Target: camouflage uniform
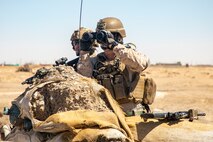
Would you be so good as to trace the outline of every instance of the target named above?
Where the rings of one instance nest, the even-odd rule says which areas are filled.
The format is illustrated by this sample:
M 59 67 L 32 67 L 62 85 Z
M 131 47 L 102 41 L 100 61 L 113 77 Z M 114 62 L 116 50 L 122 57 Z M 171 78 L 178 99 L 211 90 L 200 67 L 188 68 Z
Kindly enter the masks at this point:
M 80 52 L 80 45 L 79 45 L 81 38 L 82 40 L 82 35 L 86 32 L 92 32 L 92 30 L 87 28 L 81 27 L 79 31 L 79 29 L 74 31 L 73 34 L 72 34 L 70 39 L 73 50 L 76 52 L 76 56 L 79 56 Z M 77 61 L 78 63 L 79 58 L 75 58 L 77 59 L 72 60 L 67 63 L 68 65 L 73 67 L 76 71 L 77 65 Z M 95 41 L 92 46 L 94 47 L 92 48 L 91 49 L 89 53 L 94 56 L 95 54 L 95 47 L 99 46 L 98 45 Z
M 85 52 L 86 51 L 81 51 L 79 61 L 77 67 L 77 72 L 85 76 L 89 77 L 93 77 L 97 79 L 97 81 L 109 90 L 113 96 L 123 108 L 123 110 L 127 113 L 131 112 L 137 107 L 141 108 L 141 106 L 142 98 L 137 98 L 132 94 L 134 91 L 135 86 L 133 87 L 132 85 L 138 78 L 141 74 L 143 70 L 144 70 L 148 67 L 149 63 L 149 59 L 143 54 L 135 51 L 135 48 L 133 44 L 128 44 L 124 45 L 122 41 L 122 39 L 119 43 L 119 39 L 117 39 L 118 43 L 112 50 L 115 55 L 114 59 L 110 60 L 109 60 L 104 52 L 100 53 L 96 56 L 90 56 L 89 53 Z M 102 66 L 107 66 L 108 64 L 112 64 L 112 65 L 117 61 L 119 61 L 119 73 L 116 73 L 108 72 L 112 79 L 107 82 L 111 82 L 111 85 L 102 82 L 106 82 L 106 80 L 101 80 L 100 77 L 102 74 L 106 75 L 106 73 L 100 73 L 96 77 L 96 71 L 100 70 L 99 63 L 104 65 Z M 115 24 L 115 27 L 119 30 L 112 31 L 114 30 L 112 27 L 110 28 L 105 27 L 105 29 L 110 31 L 111 32 L 118 32 L 122 38 L 125 37 L 125 32 L 123 28 L 123 26 L 119 19 L 110 17 L 109 18 L 101 19 L 106 21 L 106 27 L 107 25 L 107 21 L 110 26 L 114 26 L 114 25 L 110 25 L 111 23 L 110 22 L 114 20 L 114 23 L 118 23 L 117 28 Z M 108 67 L 113 70 L 112 67 Z M 116 84 L 115 80 L 118 80 Z
M 124 45 L 120 44 L 114 48 L 113 51 L 115 53 L 116 57 L 120 59 L 122 63 L 126 65 L 131 71 L 140 73 L 147 68 L 149 64 L 149 60 L 147 56 L 141 53 L 137 52 L 134 50 L 130 48 L 126 48 Z M 83 75 L 88 77 L 92 77 L 93 72 L 93 68 L 98 59 L 97 60 L 97 56 L 90 56 L 89 52 L 84 54 L 83 55 L 81 54 L 80 56 L 77 68 L 78 72 Z M 101 54 L 100 52 L 99 54 Z

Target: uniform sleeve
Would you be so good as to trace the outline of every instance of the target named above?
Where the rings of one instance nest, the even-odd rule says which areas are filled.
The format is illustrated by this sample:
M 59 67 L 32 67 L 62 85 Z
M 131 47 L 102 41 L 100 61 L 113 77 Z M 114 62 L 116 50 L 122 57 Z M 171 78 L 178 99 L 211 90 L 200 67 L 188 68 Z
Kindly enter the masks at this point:
M 149 60 L 147 56 L 141 53 L 137 52 L 134 50 L 130 48 L 127 48 L 123 45 L 122 44 L 118 44 L 118 46 L 114 47 L 113 51 L 116 55 L 119 59 L 120 57 L 121 62 L 125 64 L 127 66 L 133 71 L 137 72 L 141 72 L 147 68 L 149 64 L 150 61 Z
M 86 54 L 81 54 L 79 58 L 79 60 L 77 66 L 77 72 L 82 75 L 88 77 L 92 77 L 93 70 L 93 66 L 91 60 L 91 55 L 88 53 L 84 53 Z

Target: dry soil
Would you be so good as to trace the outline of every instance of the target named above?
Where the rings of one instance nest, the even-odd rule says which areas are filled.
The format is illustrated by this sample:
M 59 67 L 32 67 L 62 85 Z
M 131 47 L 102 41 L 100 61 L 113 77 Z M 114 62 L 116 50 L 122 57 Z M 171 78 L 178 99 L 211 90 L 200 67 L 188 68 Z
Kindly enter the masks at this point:
M 206 116 L 199 119 L 193 122 L 181 122 L 177 126 L 182 126 L 184 129 L 180 129 L 174 126 L 171 126 L 167 124 L 155 125 L 151 128 L 149 124 L 149 130 L 145 134 L 141 135 L 144 139 L 144 141 L 152 141 L 158 139 L 158 141 L 213 141 L 213 109 L 212 111 L 213 103 L 213 67 L 208 67 L 192 66 L 188 67 L 168 66 L 151 66 L 144 72 L 155 80 L 157 84 L 157 93 L 156 98 L 154 102 L 151 106 L 152 111 L 172 111 L 170 112 L 187 110 L 193 108 L 206 113 Z M 18 67 L 6 66 L 0 68 L 0 111 L 3 111 L 3 107 L 7 106 L 10 107 L 10 102 L 19 95 L 23 92 L 27 85 L 21 85 L 21 82 L 25 80 L 26 78 L 31 77 L 34 73 L 24 72 L 16 72 Z M 178 135 L 175 137 L 184 137 L 183 133 L 188 133 L 188 138 L 177 140 L 173 140 L 173 135 Z M 4 116 L 3 118 L 0 118 L 0 123 L 8 123 L 8 117 Z M 160 130 L 157 130 L 163 127 L 164 133 L 159 135 Z M 33 72 L 35 72 L 38 67 L 33 67 Z M 168 133 L 172 131 L 173 129 L 174 133 Z M 156 131 L 157 135 L 152 133 Z M 163 138 L 159 139 L 160 135 Z M 142 129 L 141 132 L 146 131 Z M 142 128 L 146 128 L 145 126 Z

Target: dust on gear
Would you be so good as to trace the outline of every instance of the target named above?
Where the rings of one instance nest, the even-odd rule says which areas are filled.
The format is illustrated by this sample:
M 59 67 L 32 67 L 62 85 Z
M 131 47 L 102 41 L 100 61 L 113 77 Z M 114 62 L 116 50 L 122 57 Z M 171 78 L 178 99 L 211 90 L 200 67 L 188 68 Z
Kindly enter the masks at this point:
M 42 68 L 42 71 L 45 71 L 45 75 L 34 79 L 31 85 L 18 97 L 12 102 L 12 105 L 19 109 L 19 113 L 16 119 L 20 121 L 19 125 L 14 125 L 16 129 L 9 135 L 7 140 L 17 141 L 16 134 L 22 133 L 23 137 L 22 142 L 28 141 L 30 140 L 23 140 L 28 131 L 32 133 L 26 137 L 31 139 L 34 137 L 38 139 L 34 133 L 44 132 L 48 134 L 50 141 L 54 139 L 64 139 L 59 135 L 69 131 L 73 141 L 81 141 L 85 139 L 89 141 L 95 141 L 102 137 L 109 141 L 116 138 L 120 142 L 129 142 L 130 139 L 134 138 L 125 120 L 124 114 L 118 105 L 115 100 L 113 100 L 109 92 L 104 87 L 100 85 L 94 80 L 85 77 L 75 72 L 73 69 L 66 66 L 61 65 L 59 66 L 55 66 L 49 69 Z M 43 135 L 39 135 L 39 139 L 44 139 Z M 32 127 L 25 127 L 25 124 Z M 84 136 L 86 134 L 91 137 Z M 14 115 L 10 114 L 10 117 Z M 31 129 L 24 129 L 29 128 Z
M 38 83 L 45 82 L 49 80 L 56 80 L 56 82 L 48 84 L 37 90 L 32 96 L 31 100 L 32 110 L 35 118 L 39 120 L 44 120 L 51 115 L 56 113 L 61 112 L 72 110 L 93 110 L 98 112 L 105 111 L 111 111 L 105 102 L 101 98 L 97 96 L 93 90 L 91 88 L 90 84 L 87 83 L 82 81 L 80 75 L 78 74 L 73 74 L 74 70 L 70 70 L 70 68 L 65 66 L 57 66 L 59 67 L 52 68 L 48 70 L 48 72 L 44 78 L 40 79 L 38 78 L 34 84 L 35 85 Z

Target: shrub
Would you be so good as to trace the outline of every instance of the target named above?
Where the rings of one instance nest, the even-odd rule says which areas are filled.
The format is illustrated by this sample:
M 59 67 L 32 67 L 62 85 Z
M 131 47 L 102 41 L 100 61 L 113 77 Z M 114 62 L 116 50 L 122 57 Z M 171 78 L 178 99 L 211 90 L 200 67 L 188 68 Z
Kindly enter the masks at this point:
M 22 66 L 20 66 L 17 70 L 17 72 L 32 72 L 32 70 L 29 65 L 30 64 L 26 64 Z

